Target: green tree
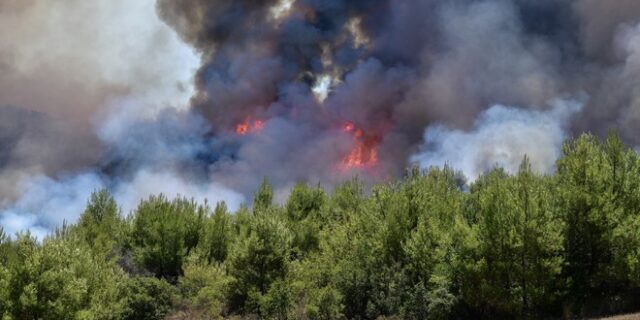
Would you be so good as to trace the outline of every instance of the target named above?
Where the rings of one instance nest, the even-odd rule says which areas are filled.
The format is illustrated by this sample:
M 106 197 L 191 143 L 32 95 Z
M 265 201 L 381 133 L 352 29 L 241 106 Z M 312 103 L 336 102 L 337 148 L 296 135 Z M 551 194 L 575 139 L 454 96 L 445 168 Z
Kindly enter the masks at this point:
M 575 312 L 588 315 L 593 309 L 612 310 L 623 300 L 618 294 L 630 289 L 631 283 L 638 283 L 638 273 L 634 272 L 638 255 L 636 244 L 640 244 L 638 230 L 628 228 L 638 224 L 638 209 L 640 205 L 640 197 L 638 193 L 640 186 L 640 165 L 636 152 L 624 147 L 616 134 L 612 134 L 602 143 L 592 135 L 583 135 L 577 139 L 565 143 L 562 157 L 557 161 L 560 206 L 566 220 L 565 239 L 567 265 L 565 271 L 568 282 L 570 300 L 574 305 Z
M 12 252 L 12 243 L 10 239 L 6 234 L 3 229 L 4 228 L 0 227 L 0 266 L 4 266 L 8 263 L 11 258 Z
M 348 318 L 360 317 L 375 318 L 379 316 L 388 315 L 399 308 L 399 298 L 397 294 L 402 286 L 402 274 L 398 269 L 398 265 L 388 266 L 387 250 L 385 244 L 388 240 L 389 231 L 376 200 L 364 197 L 360 183 L 356 180 L 342 185 L 335 191 L 331 201 L 335 208 L 331 208 L 335 217 L 341 217 L 342 223 L 333 225 L 330 232 L 324 233 L 320 243 L 320 247 L 325 256 L 321 262 L 332 266 L 331 275 L 332 279 L 331 286 L 323 286 L 337 289 L 345 300 L 340 303 L 344 306 L 343 313 Z
M 293 234 L 293 253 L 297 258 L 301 258 L 313 251 L 318 249 L 319 241 L 319 234 L 320 230 L 323 226 L 322 211 L 325 207 L 326 203 L 326 196 L 324 190 L 319 187 L 315 188 L 311 188 L 304 184 L 296 184 L 292 190 L 285 207 L 286 216 L 288 227 Z
M 266 318 L 271 319 L 285 320 L 288 319 L 293 301 L 293 295 L 291 286 L 284 280 L 278 279 L 271 284 L 268 291 L 261 297 L 260 306 L 261 315 Z
M 343 317 L 342 313 L 344 306 L 342 303 L 343 298 L 339 291 L 334 284 L 334 268 L 335 262 L 327 255 L 316 252 L 301 261 L 293 261 L 290 266 L 290 270 L 288 276 L 293 291 L 295 314 L 295 319 L 338 319 Z
M 8 315 L 10 310 L 10 284 L 11 282 L 9 269 L 7 267 L 9 260 L 9 247 L 11 244 L 8 238 L 5 234 L 3 229 L 0 226 L 0 317 L 1 319 L 4 315 Z
M 516 222 L 520 226 L 515 228 L 519 234 L 517 246 L 518 261 L 520 265 L 518 271 L 520 277 L 519 281 L 521 306 L 521 317 L 541 316 L 558 301 L 559 295 L 558 287 L 559 275 L 564 264 L 563 253 L 563 233 L 564 223 L 555 206 L 553 195 L 555 187 L 548 178 L 535 175 L 532 171 L 529 159 L 525 156 L 514 182 L 514 194 L 516 201 Z
M 447 318 L 457 302 L 454 293 L 454 258 L 459 255 L 459 241 L 456 231 L 462 227 L 466 227 L 462 212 L 464 197 L 460 182 L 460 174 L 447 167 L 442 169 L 432 168 L 422 174 L 414 170 L 410 176 L 406 178 L 402 191 L 409 200 L 408 209 L 410 219 L 413 228 L 406 231 L 408 237 L 401 249 L 407 255 L 406 269 L 412 283 L 407 289 L 408 295 L 403 306 L 405 317 L 416 319 L 438 319 Z M 467 233 L 468 228 L 461 232 Z
M 122 245 L 122 241 L 125 235 L 124 233 L 123 224 L 116 202 L 107 190 L 102 190 L 93 192 L 85 210 L 80 217 L 76 227 L 77 231 L 80 235 L 92 248 L 97 254 L 106 256 L 111 254 L 117 244 Z
M 406 230 L 408 237 L 402 249 L 408 256 L 407 264 L 412 276 L 418 282 L 428 283 L 430 277 L 433 271 L 439 263 L 443 263 L 449 252 L 453 234 L 452 230 L 457 222 L 459 223 L 462 218 L 464 195 L 458 183 L 457 173 L 447 167 L 443 169 L 432 168 L 423 175 L 416 173 L 408 178 L 402 190 L 409 201 L 408 209 L 410 222 L 410 229 Z
M 31 236 L 22 234 L 17 236 L 16 242 L 17 260 L 11 262 L 3 272 L 8 275 L 8 296 L 8 305 L 4 315 L 14 319 L 117 319 L 121 311 L 120 288 L 118 284 L 124 282 L 125 275 L 111 263 L 95 257 L 87 246 L 75 239 L 47 240 L 40 246 Z
M 179 290 L 181 294 L 183 307 L 181 309 L 186 319 L 216 319 L 223 316 L 226 310 L 227 300 L 231 278 L 227 274 L 223 266 L 217 264 L 211 265 L 195 256 L 190 256 L 185 265 L 184 270 L 184 276 L 180 278 L 178 285 Z
M 225 261 L 229 252 L 229 249 L 232 244 L 234 237 L 233 217 L 228 213 L 226 204 L 223 202 L 216 205 L 213 215 L 205 221 L 202 235 L 198 247 L 205 254 L 206 258 L 209 263 L 216 262 L 220 263 Z
M 340 224 L 346 221 L 364 205 L 366 198 L 364 194 L 364 183 L 356 178 L 355 179 L 339 184 L 334 190 L 329 200 L 329 205 L 327 209 L 322 211 L 323 212 L 322 223 L 328 227 L 334 227 L 334 224 Z
M 136 277 L 127 281 L 125 289 L 124 310 L 122 319 L 127 320 L 163 320 L 171 312 L 176 293 L 176 289 L 164 280 L 155 278 L 145 277 Z
M 253 201 L 254 212 L 259 213 L 263 211 L 268 209 L 272 205 L 273 197 L 273 189 L 267 178 L 265 177 L 258 191 L 255 193 Z
M 535 316 L 535 312 L 542 311 L 549 308 L 558 294 L 556 284 L 562 265 L 562 221 L 550 200 L 552 190 L 544 177 L 539 177 L 532 173 L 528 159 L 525 158 L 516 177 L 510 177 L 502 169 L 497 169 L 480 178 L 471 188 L 470 209 L 476 211 L 475 240 L 464 270 L 463 291 L 463 298 L 477 310 L 481 310 L 487 315 L 504 317 L 508 316 L 527 317 Z
M 275 215 L 259 215 L 252 219 L 248 233 L 237 241 L 226 262 L 229 273 L 233 278 L 230 287 L 232 310 L 243 309 L 247 312 L 259 312 L 259 308 L 261 296 L 267 293 L 272 283 L 285 277 L 287 273 L 291 249 L 291 234 L 282 221 Z
M 182 266 L 184 258 L 197 246 L 203 229 L 204 221 L 208 208 L 204 206 L 198 206 L 194 201 L 181 198 L 170 201 L 161 195 L 151 197 L 147 200 L 140 203 L 136 210 L 133 225 L 132 239 L 134 252 L 137 259 L 146 269 L 152 271 L 156 276 L 165 278 L 172 282 L 176 281 L 178 276 L 182 274 Z

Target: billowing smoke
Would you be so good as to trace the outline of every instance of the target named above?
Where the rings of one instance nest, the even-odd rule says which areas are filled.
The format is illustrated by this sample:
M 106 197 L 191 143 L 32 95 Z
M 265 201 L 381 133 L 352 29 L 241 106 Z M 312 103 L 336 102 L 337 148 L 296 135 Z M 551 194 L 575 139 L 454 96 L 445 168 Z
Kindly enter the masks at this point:
M 25 228 L 46 232 L 63 220 L 74 221 L 86 195 L 96 188 L 109 188 L 126 212 L 148 194 L 160 192 L 227 201 L 234 207 L 247 199 L 266 175 L 274 185 L 280 200 L 294 183 L 304 181 L 329 187 L 356 174 L 369 183 L 400 177 L 413 162 L 425 167 L 450 163 L 472 179 L 498 164 L 513 171 L 526 153 L 537 171 L 551 173 L 563 140 L 586 130 L 601 136 L 614 127 L 632 146 L 640 146 L 640 80 L 640 4 L 635 0 L 604 1 L 594 0 L 234 0 L 117 0 L 44 2 L 11 0 L 0 3 L 0 94 L 0 207 L 0 224 L 13 231 Z M 46 199 L 38 195 L 47 190 L 56 190 Z
M 97 175 L 88 173 L 72 177 L 61 177 L 57 180 L 42 176 L 34 177 L 22 182 L 19 188 L 22 194 L 16 202 L 4 210 L 0 218 L 0 224 L 9 235 L 29 229 L 33 235 L 41 239 L 65 221 L 75 221 L 84 208 L 86 202 L 92 191 L 104 187 L 101 178 Z
M 156 172 L 144 170 L 137 172 L 131 180 L 123 181 L 112 181 L 108 178 L 94 173 L 83 173 L 69 177 L 61 177 L 55 180 L 45 176 L 39 176 L 31 178 L 23 182 L 19 189 L 22 193 L 18 200 L 10 206 L 4 209 L 0 217 L 0 224 L 9 235 L 21 231 L 29 229 L 33 235 L 41 239 L 57 227 L 61 226 L 65 222 L 75 222 L 83 211 L 91 194 L 95 190 L 109 188 L 117 201 L 123 214 L 131 212 L 138 204 L 141 199 L 145 199 L 152 195 L 164 194 L 170 197 L 182 196 L 190 198 L 203 203 L 207 201 L 214 203 L 225 201 L 231 210 L 236 210 L 244 199 L 240 194 L 233 192 L 218 184 L 208 184 L 188 181 L 172 172 Z
M 554 168 L 555 161 L 559 157 L 562 144 L 567 137 L 566 130 L 567 121 L 575 113 L 580 111 L 581 106 L 578 102 L 564 101 L 554 101 L 553 109 L 546 111 L 516 109 L 499 105 L 494 106 L 483 112 L 475 122 L 472 130 L 468 132 L 460 130 L 450 129 L 445 126 L 432 126 L 427 129 L 424 137 L 425 143 L 424 150 L 411 158 L 422 167 L 442 167 L 446 165 L 463 171 L 469 179 L 474 180 L 483 173 L 495 167 L 500 167 L 511 173 L 516 173 L 525 156 L 529 157 L 534 171 L 541 173 L 551 173 Z
M 188 177 L 186 170 L 205 146 L 203 140 L 209 124 L 188 112 L 189 99 L 194 94 L 193 75 L 200 62 L 200 55 L 192 48 L 181 41 L 177 34 L 158 17 L 154 0 L 129 1 L 115 0 L 88 2 L 76 0 L 47 2 L 9 0 L 0 3 L 0 70 L 0 206 L 0 225 L 10 234 L 27 228 L 41 238 L 64 221 L 74 222 L 82 211 L 91 192 L 106 187 L 113 192 L 126 215 L 140 200 L 152 194 L 163 193 L 171 197 L 178 195 L 193 197 L 200 201 L 206 198 L 213 202 L 225 200 L 233 207 L 238 207 L 243 197 L 225 187 Z M 196 176 L 193 168 L 189 173 Z

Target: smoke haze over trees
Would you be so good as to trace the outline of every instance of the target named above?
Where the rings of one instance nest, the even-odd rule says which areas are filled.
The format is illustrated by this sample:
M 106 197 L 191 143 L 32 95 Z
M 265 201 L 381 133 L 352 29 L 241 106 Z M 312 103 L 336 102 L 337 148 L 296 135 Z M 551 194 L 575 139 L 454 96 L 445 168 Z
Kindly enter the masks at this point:
M 0 315 L 5 319 L 455 319 L 498 319 L 583 318 L 638 310 L 640 283 L 640 156 L 612 133 L 604 141 L 587 134 L 564 143 L 554 176 L 534 173 L 530 160 L 525 156 L 513 175 L 499 167 L 488 170 L 467 186 L 463 174 L 449 167 L 409 170 L 401 180 L 378 184 L 366 192 L 362 180 L 355 179 L 339 184 L 331 193 L 316 185 L 295 184 L 284 204 L 274 204 L 274 190 L 267 179 L 255 187 L 252 209 L 244 206 L 232 212 L 223 201 L 213 205 L 183 198 L 170 199 L 163 195 L 153 195 L 140 202 L 126 218 L 114 198 L 107 190 L 93 192 L 76 224 L 67 224 L 40 242 L 27 232 L 8 237 L 0 228 Z

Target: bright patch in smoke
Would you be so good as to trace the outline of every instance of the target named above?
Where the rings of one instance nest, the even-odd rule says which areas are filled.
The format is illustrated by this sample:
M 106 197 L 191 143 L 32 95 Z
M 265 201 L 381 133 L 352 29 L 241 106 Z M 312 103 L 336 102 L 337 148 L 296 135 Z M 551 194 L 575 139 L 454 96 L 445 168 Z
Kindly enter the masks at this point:
M 292 7 L 295 0 L 280 0 L 276 5 L 271 8 L 271 15 L 272 15 L 274 19 L 278 20 L 282 18 L 288 14 Z
M 540 111 L 519 109 L 498 105 L 492 107 L 485 111 L 476 121 L 471 131 L 456 130 L 442 125 L 432 126 L 426 130 L 421 153 L 413 156 L 411 160 L 417 163 L 423 168 L 435 166 L 441 167 L 447 164 L 456 169 L 462 170 L 469 179 L 474 180 L 484 172 L 497 166 L 502 167 L 509 172 L 516 172 L 525 155 L 529 156 L 534 171 L 542 173 L 548 173 L 552 171 L 556 160 L 560 154 L 562 144 L 566 136 L 565 127 L 571 116 L 581 110 L 581 104 L 574 101 L 565 101 L 557 100 L 552 103 L 553 108 L 547 111 Z
M 312 89 L 312 91 L 319 102 L 322 102 L 328 97 L 330 90 L 332 80 L 330 75 L 323 75 L 319 77 L 318 77 L 317 81 Z

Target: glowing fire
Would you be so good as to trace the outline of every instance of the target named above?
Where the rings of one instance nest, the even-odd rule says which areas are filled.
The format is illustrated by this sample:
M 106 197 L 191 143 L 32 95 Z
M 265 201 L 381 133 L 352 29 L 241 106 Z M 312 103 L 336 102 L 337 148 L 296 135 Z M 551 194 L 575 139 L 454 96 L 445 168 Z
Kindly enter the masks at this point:
M 245 135 L 262 130 L 264 126 L 264 121 L 262 120 L 254 120 L 246 119 L 245 121 L 236 125 L 235 130 L 236 134 L 241 135 Z
M 344 132 L 352 132 L 355 128 L 354 124 L 349 122 L 348 122 L 344 124 L 342 129 L 343 129 Z
M 343 125 L 342 130 L 345 132 L 349 133 L 354 137 L 356 144 L 354 148 L 344 157 L 342 164 L 345 168 L 367 168 L 375 166 L 377 164 L 378 158 L 377 149 L 380 142 L 380 137 L 373 135 L 366 135 L 362 130 L 358 128 L 352 123 L 348 122 Z

